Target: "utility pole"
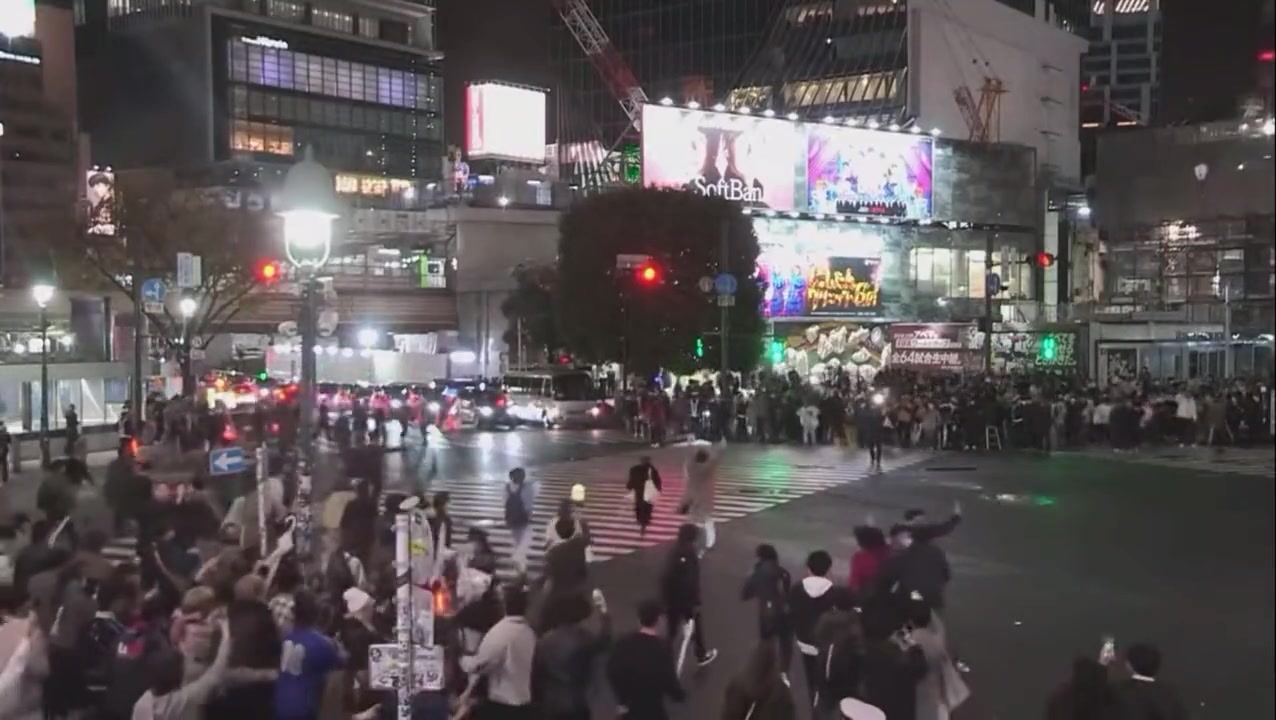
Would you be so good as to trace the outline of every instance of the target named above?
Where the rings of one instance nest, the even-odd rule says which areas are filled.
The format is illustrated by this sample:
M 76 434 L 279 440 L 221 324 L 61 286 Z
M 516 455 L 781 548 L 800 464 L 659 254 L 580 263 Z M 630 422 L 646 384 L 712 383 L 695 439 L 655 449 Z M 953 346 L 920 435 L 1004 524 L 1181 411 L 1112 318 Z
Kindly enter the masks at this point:
M 727 378 L 729 363 L 729 323 L 730 305 L 720 295 L 719 299 L 720 319 L 720 366 L 721 386 L 718 390 L 725 396 L 727 389 Z M 722 223 L 720 238 L 720 274 L 729 274 L 729 250 L 728 235 L 730 218 L 724 217 Z M 728 296 L 733 300 L 734 296 Z
M 144 385 L 143 379 L 144 357 L 146 350 L 147 319 L 144 310 L 142 266 L 139 249 L 136 243 L 129 243 L 126 236 L 122 237 L 131 260 L 131 299 L 133 306 L 133 367 L 130 392 L 131 401 L 129 417 L 131 428 L 124 428 L 131 436 L 135 432 L 139 435 L 145 419 Z M 189 392 L 183 388 L 184 396 Z M 123 234 L 123 226 L 119 229 Z
M 991 373 L 993 366 L 993 339 L 994 309 L 993 296 L 990 279 L 994 273 L 995 265 L 993 260 L 994 246 L 993 232 L 985 230 L 985 261 L 984 314 L 985 331 L 984 336 L 984 368 L 986 373 Z

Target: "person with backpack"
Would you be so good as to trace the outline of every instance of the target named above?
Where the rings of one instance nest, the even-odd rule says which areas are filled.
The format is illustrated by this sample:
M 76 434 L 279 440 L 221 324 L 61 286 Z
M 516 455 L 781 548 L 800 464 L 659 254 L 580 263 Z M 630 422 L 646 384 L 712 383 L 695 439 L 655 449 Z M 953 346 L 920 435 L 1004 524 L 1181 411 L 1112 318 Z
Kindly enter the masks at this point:
M 690 523 L 680 526 L 676 542 L 670 554 L 661 579 L 661 589 L 667 617 L 666 626 L 669 641 L 671 645 L 679 631 L 689 627 L 697 663 L 701 666 L 709 665 L 718 655 L 717 649 L 706 649 L 703 637 L 703 623 L 700 616 L 701 599 L 699 555 L 696 548 L 698 528 Z M 685 647 L 674 646 L 675 656 L 680 658 Z
M 817 550 L 809 554 L 806 563 L 808 574 L 802 581 L 792 587 L 788 598 L 794 638 L 803 663 L 810 699 L 814 705 L 822 673 L 818 664 L 819 649 L 814 640 L 814 628 L 819 619 L 832 605 L 829 593 L 834 584 L 826 577 L 832 566 L 832 559 L 829 553 L 823 550 Z
M 512 469 L 508 475 L 509 481 L 507 485 L 504 506 L 504 517 L 505 523 L 510 532 L 513 545 L 512 556 L 513 565 L 519 574 L 527 574 L 527 558 L 532 540 L 531 524 L 536 492 L 535 482 L 527 482 L 525 470 L 521 467 Z
M 742 600 L 757 600 L 759 612 L 759 638 L 777 638 L 781 672 L 786 675 L 791 664 L 793 639 L 788 604 L 791 582 L 790 574 L 780 565 L 777 552 L 773 545 L 763 544 L 757 547 L 755 553 L 756 560 L 755 565 L 742 590 Z

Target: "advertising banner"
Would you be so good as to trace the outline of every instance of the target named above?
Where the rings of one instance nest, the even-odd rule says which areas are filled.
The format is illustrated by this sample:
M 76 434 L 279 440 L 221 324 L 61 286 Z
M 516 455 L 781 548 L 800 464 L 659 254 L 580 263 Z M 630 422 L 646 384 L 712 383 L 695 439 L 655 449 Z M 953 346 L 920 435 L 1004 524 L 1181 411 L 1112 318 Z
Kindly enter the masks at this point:
M 914 219 L 929 219 L 932 207 L 932 139 L 928 137 L 828 126 L 810 126 L 807 151 L 807 167 L 808 211 L 818 213 L 859 214 Z
M 801 168 L 804 142 L 799 125 L 787 121 L 708 112 L 647 104 L 643 109 L 642 177 L 647 187 L 682 189 L 704 195 L 723 197 L 751 207 L 785 211 L 795 210 L 804 193 Z
M 490 158 L 540 164 L 546 162 L 546 93 L 539 90 L 488 82 L 471 84 L 466 89 L 466 151 L 469 159 Z
M 771 318 L 817 316 L 836 316 L 867 317 L 877 315 L 880 309 L 880 258 L 865 258 L 828 257 L 823 259 L 811 258 L 803 265 L 760 267 L 760 280 L 764 283 L 762 315 Z
M 105 236 L 116 236 L 116 207 L 115 174 L 110 171 L 91 170 L 87 173 L 86 192 L 88 208 L 88 216 L 86 232 L 88 235 Z
M 787 212 L 882 216 L 906 219 L 929 219 L 933 211 L 933 140 L 930 136 L 870 130 L 818 123 L 799 123 L 778 119 L 647 104 L 643 109 L 642 171 L 645 186 L 678 189 L 730 199 L 755 208 Z
M 944 369 L 948 370 L 977 369 L 981 364 L 976 326 L 964 323 L 931 323 L 927 324 L 895 324 L 890 327 L 891 346 L 890 365 L 920 369 Z

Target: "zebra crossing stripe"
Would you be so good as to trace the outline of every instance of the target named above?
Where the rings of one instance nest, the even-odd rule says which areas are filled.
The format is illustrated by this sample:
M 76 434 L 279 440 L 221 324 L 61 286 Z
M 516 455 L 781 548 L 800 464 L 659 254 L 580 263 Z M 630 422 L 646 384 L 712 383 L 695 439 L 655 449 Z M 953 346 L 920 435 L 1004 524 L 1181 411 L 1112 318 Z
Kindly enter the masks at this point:
M 679 528 L 687 520 L 677 512 L 685 483 L 682 463 L 689 455 L 686 451 L 638 451 L 598 457 L 578 462 L 562 462 L 528 469 L 529 479 L 538 485 L 531 525 L 532 538 L 528 555 L 528 570 L 535 576 L 545 567 L 545 526 L 556 514 L 562 500 L 569 498 L 572 486 L 582 482 L 587 487 L 587 500 L 577 514 L 590 525 L 592 553 L 599 559 L 618 557 L 675 539 Z M 866 457 L 861 454 L 839 457 L 824 465 L 811 465 L 811 452 L 798 449 L 746 447 L 728 451 L 718 467 L 713 519 L 719 524 L 760 512 L 809 495 L 862 479 L 868 472 Z M 431 492 L 448 491 L 450 498 L 450 510 L 458 526 L 458 534 L 473 526 L 484 528 L 497 555 L 507 559 L 513 552 L 513 539 L 503 520 L 507 484 L 504 476 L 488 475 L 434 481 Z M 640 531 L 633 514 L 633 503 L 624 487 L 629 468 L 643 454 L 652 454 L 665 488 L 655 504 L 653 519 L 645 534 Z M 921 458 L 906 457 L 888 461 L 888 470 Z

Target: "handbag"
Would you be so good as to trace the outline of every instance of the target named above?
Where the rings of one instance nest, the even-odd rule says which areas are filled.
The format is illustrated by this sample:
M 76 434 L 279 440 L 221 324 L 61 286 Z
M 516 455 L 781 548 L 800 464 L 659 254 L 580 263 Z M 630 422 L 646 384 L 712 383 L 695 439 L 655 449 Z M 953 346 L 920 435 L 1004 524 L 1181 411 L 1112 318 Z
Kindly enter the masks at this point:
M 654 504 L 660 498 L 660 493 L 657 489 L 652 478 L 652 471 L 648 470 L 648 475 L 643 488 L 643 501 L 649 504 Z

